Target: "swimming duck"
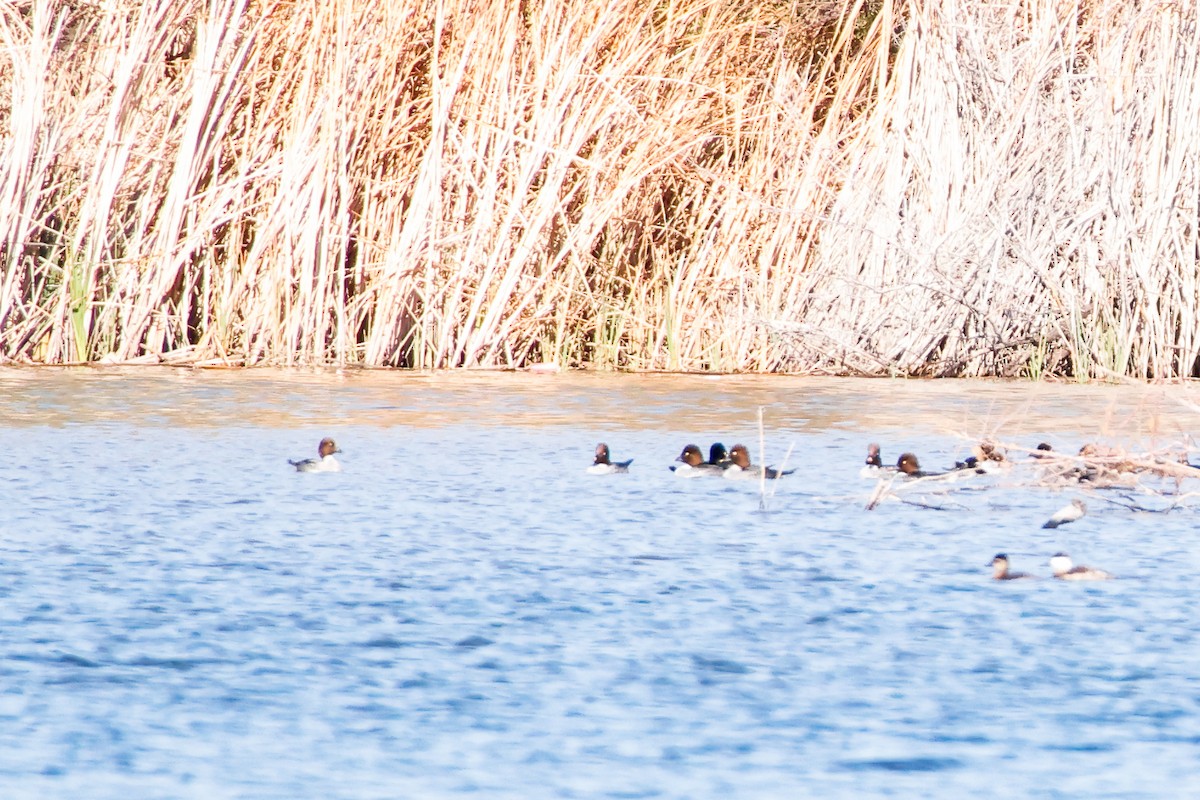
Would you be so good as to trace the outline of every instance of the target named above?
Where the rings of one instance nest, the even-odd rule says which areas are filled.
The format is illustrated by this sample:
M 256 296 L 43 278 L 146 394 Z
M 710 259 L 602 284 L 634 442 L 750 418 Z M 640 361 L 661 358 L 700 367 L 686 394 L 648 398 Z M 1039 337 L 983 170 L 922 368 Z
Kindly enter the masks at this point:
M 1075 470 L 1081 482 L 1092 482 L 1105 485 L 1136 485 L 1137 478 L 1133 473 L 1139 471 L 1139 466 L 1124 457 L 1122 452 L 1114 448 L 1089 442 L 1079 449 L 1079 456 L 1085 459 L 1084 464 Z
M 1050 565 L 1055 578 L 1065 580 L 1102 580 L 1111 579 L 1116 576 L 1103 570 L 1080 565 L 1074 566 L 1069 556 L 1063 552 L 1058 552 L 1050 560 Z
M 717 466 L 723 469 L 731 463 L 729 455 L 725 447 L 721 442 L 711 444 L 707 464 Z
M 289 464 L 293 465 L 298 472 L 340 472 L 340 465 L 333 455 L 342 452 L 337 446 L 333 439 L 326 437 L 321 440 L 318 446 L 318 457 L 295 461 L 289 459 Z
M 608 444 L 600 442 L 596 447 L 594 461 L 585 471 L 590 474 L 604 474 L 627 473 L 633 459 L 620 462 L 611 462 Z
M 765 467 L 752 464 L 750 458 L 748 450 L 745 445 L 737 444 L 729 452 L 731 463 L 723 472 L 724 477 L 728 479 L 738 479 L 757 478 L 764 475 L 767 479 L 775 479 L 784 475 L 792 474 L 795 470 L 778 470 L 769 466 Z
M 882 461 L 880 448 L 877 443 L 870 443 L 865 461 L 866 466 L 882 469 L 884 465 Z
M 996 449 L 993 443 L 986 441 L 972 446 L 972 454 L 961 461 L 956 461 L 948 473 L 969 474 L 967 473 L 986 474 L 998 472 L 1011 466 L 1002 452 Z
M 1055 512 L 1045 524 L 1041 527 L 1052 529 L 1064 524 L 1076 521 L 1084 516 L 1087 511 L 1086 504 L 1081 500 L 1076 497 L 1071 503 Z
M 875 443 L 868 444 L 867 456 L 865 460 L 865 464 L 860 471 L 860 476 L 867 478 L 880 478 L 896 472 L 898 468 L 891 466 L 885 466 L 882 461 L 880 449 L 879 445 Z
M 908 477 L 915 478 L 941 476 L 947 474 L 942 472 L 929 472 L 921 470 L 918 459 L 914 453 L 903 453 L 898 460 L 896 468 L 899 472 Z
M 993 579 L 1000 580 L 1033 579 L 1037 576 L 1022 572 L 1009 572 L 1009 560 L 1006 554 L 1001 553 L 995 555 L 991 563 L 993 570 Z
M 975 462 L 970 467 L 981 473 L 995 473 L 1009 469 L 1012 465 L 1003 451 L 990 441 L 984 441 L 979 443 L 972 448 L 972 457 L 966 460 Z
M 1084 445 L 1078 453 L 1085 461 L 1080 461 L 1055 451 L 1049 443 L 1043 442 L 1038 444 L 1031 454 L 1032 459 L 1043 462 L 1039 468 L 1040 478 L 1043 482 L 1064 483 L 1091 483 L 1104 486 L 1120 483 L 1120 476 L 1103 464 L 1085 459 L 1104 457 L 1097 445 L 1091 444 Z
M 706 463 L 699 447 L 694 444 L 688 444 L 676 459 L 680 463 L 669 467 L 677 476 L 690 478 L 701 477 L 716 477 L 722 474 L 723 468 L 717 465 Z
M 982 473 L 985 471 L 980 465 L 980 461 L 975 455 L 966 457 L 963 461 L 956 461 L 953 468 L 954 471 L 962 471 Z

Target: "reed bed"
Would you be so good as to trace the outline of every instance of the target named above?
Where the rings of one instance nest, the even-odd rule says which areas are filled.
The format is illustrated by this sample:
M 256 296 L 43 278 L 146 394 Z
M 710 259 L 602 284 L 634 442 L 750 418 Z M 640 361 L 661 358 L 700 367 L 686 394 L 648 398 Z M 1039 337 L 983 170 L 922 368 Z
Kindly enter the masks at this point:
M 1200 212 L 1200 12 L 1191 0 L 1121 3 L 1098 0 L 796 0 L 542 0 L 431 0 L 292 2 L 281 0 L 43 0 L 0 5 L 0 354 L 10 361 L 42 363 L 158 361 L 200 364 L 348 364 L 421 368 L 518 367 L 540 362 L 594 369 L 760 371 L 886 375 L 976 375 L 1171 378 L 1200 373 Z

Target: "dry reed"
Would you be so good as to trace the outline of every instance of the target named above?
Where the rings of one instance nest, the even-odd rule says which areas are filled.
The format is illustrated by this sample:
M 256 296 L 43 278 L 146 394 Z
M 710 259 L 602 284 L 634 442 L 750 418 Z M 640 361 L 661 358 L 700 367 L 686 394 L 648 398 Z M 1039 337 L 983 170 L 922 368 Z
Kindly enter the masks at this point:
M 1132 510 L 1162 513 L 1195 506 L 1200 498 L 1195 482 L 1200 480 L 1200 467 L 1189 463 L 1187 440 L 1146 448 L 1089 443 L 1074 454 L 1026 448 L 1013 443 L 986 439 L 986 443 L 995 460 L 987 464 L 980 458 L 980 469 L 962 468 L 911 478 L 895 472 L 884 473 L 874 487 L 865 505 L 866 510 L 873 510 L 886 500 L 896 500 L 938 510 L 969 508 L 951 498 L 973 495 L 997 486 L 1027 490 L 1069 491 L 1102 504 L 1116 504 Z
M 118 361 L 508 367 L 543 361 L 594 368 L 942 375 L 1190 376 L 1200 372 L 1199 212 L 1200 26 L 1195 2 L 875 0 L 670 0 L 649 6 L 629 0 L 411 0 L 302 4 L 271 0 L 114 0 L 100 5 L 49 0 L 0 5 L 0 355 L 24 362 Z

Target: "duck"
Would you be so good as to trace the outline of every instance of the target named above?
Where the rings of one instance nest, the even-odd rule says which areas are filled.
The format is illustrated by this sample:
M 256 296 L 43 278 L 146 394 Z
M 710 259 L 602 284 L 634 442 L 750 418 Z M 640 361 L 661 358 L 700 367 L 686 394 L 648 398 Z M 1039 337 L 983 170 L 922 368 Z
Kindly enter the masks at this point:
M 979 459 L 973 455 L 968 457 L 961 461 L 956 461 L 952 470 L 962 472 L 962 471 L 982 473 L 985 471 L 980 465 Z
M 327 437 L 320 440 L 318 447 L 318 458 L 312 458 L 300 460 L 293 460 L 289 459 L 289 463 L 299 472 L 340 472 L 340 463 L 334 458 L 334 454 L 342 452 L 333 439 Z
M 972 448 L 972 456 L 966 460 L 972 462 L 969 468 L 981 473 L 997 473 L 1011 468 L 1012 464 L 1007 458 L 1005 453 L 1001 450 L 992 441 L 984 441 L 979 443 Z
M 706 464 L 717 466 L 723 469 L 731 463 L 728 452 L 722 443 L 717 442 L 710 445 L 709 457 Z
M 937 472 L 929 472 L 921 470 L 917 456 L 909 451 L 901 455 L 897 462 L 896 469 L 902 474 L 908 477 L 913 478 L 933 477 L 945 475 L 947 473 Z
M 681 453 L 675 460 L 681 463 L 674 465 L 669 467 L 677 476 L 690 478 L 701 477 L 716 477 L 721 475 L 724 468 L 715 464 L 706 463 L 699 447 L 694 444 L 688 444 L 683 449 Z
M 865 460 L 865 465 L 860 469 L 860 477 L 875 479 L 884 477 L 897 471 L 896 467 L 884 465 L 881 457 L 880 446 L 876 443 L 870 443 L 868 446 L 867 456 Z
M 1072 580 L 1076 581 L 1113 579 L 1115 576 L 1108 572 L 1103 570 L 1082 565 L 1074 566 L 1070 557 L 1064 552 L 1060 552 L 1052 556 L 1049 563 L 1055 578 L 1063 580 Z
M 1086 504 L 1081 500 L 1076 497 L 1071 503 L 1055 512 L 1048 521 L 1044 523 L 1042 527 L 1048 529 L 1052 529 L 1078 520 L 1085 516 L 1087 509 Z
M 765 467 L 752 464 L 750 458 L 748 449 L 743 444 L 736 444 L 729 452 L 731 463 L 722 474 L 727 479 L 738 479 L 757 478 L 764 475 L 767 479 L 775 479 L 792 473 L 796 470 L 778 470 L 769 466 Z
M 1120 483 L 1118 474 L 1103 465 L 1087 459 L 1101 455 L 1099 446 L 1092 444 L 1085 444 L 1078 453 L 1082 460 L 1073 458 L 1057 451 L 1047 442 L 1040 442 L 1030 454 L 1031 459 L 1041 462 L 1039 469 L 1041 481 L 1061 484 L 1090 483 L 1102 486 L 1116 485 Z
M 608 474 L 627 473 L 633 459 L 617 462 L 610 461 L 610 451 L 608 445 L 602 442 L 596 445 L 594 462 L 585 470 L 589 474 Z
M 1000 553 L 995 555 L 991 563 L 993 570 L 993 579 L 1000 580 L 1035 579 L 1037 576 L 1022 572 L 1010 572 L 1009 567 L 1009 560 L 1006 554 Z
M 1114 448 L 1089 442 L 1080 448 L 1078 455 L 1084 459 L 1084 463 L 1073 471 L 1073 476 L 1081 482 L 1090 482 L 1105 486 L 1124 485 L 1136 485 L 1137 479 L 1133 473 L 1139 471 L 1139 466 L 1125 458 L 1121 452 Z

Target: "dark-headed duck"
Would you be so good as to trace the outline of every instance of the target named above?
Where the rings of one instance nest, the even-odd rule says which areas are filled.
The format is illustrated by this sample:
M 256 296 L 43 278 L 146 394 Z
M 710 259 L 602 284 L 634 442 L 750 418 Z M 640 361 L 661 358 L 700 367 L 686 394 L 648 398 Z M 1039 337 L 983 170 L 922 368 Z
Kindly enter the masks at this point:
M 723 468 L 713 464 L 706 463 L 699 447 L 694 444 L 688 444 L 676 459 L 680 463 L 669 467 L 678 476 L 691 478 L 698 477 L 713 477 L 721 475 Z
M 717 466 L 723 469 L 731 463 L 728 452 L 722 443 L 716 442 L 711 445 L 707 464 Z
M 943 475 L 946 473 L 934 473 L 921 470 L 918 459 L 914 453 L 903 453 L 899 458 L 897 462 L 897 470 L 904 475 L 913 478 L 931 477 Z
M 1011 468 L 1011 463 L 1007 459 L 1003 451 L 999 450 L 993 442 L 985 441 L 975 445 L 972 449 L 972 455 L 954 465 L 954 471 L 965 473 L 973 472 L 979 474 L 995 473 Z
M 611 462 L 609 448 L 606 443 L 599 443 L 596 447 L 594 461 L 585 471 L 590 474 L 604 474 L 627 473 L 633 459 L 620 462 Z
M 1032 579 L 1036 577 L 1030 574 L 1022 572 L 1010 572 L 1009 567 L 1009 560 L 1006 554 L 996 554 L 991 563 L 993 570 L 993 579 L 1000 580 Z
M 882 459 L 879 445 L 875 443 L 868 444 L 868 450 L 864 465 L 860 471 L 860 475 L 865 478 L 881 478 L 893 474 L 897 471 L 896 467 L 884 465 Z

